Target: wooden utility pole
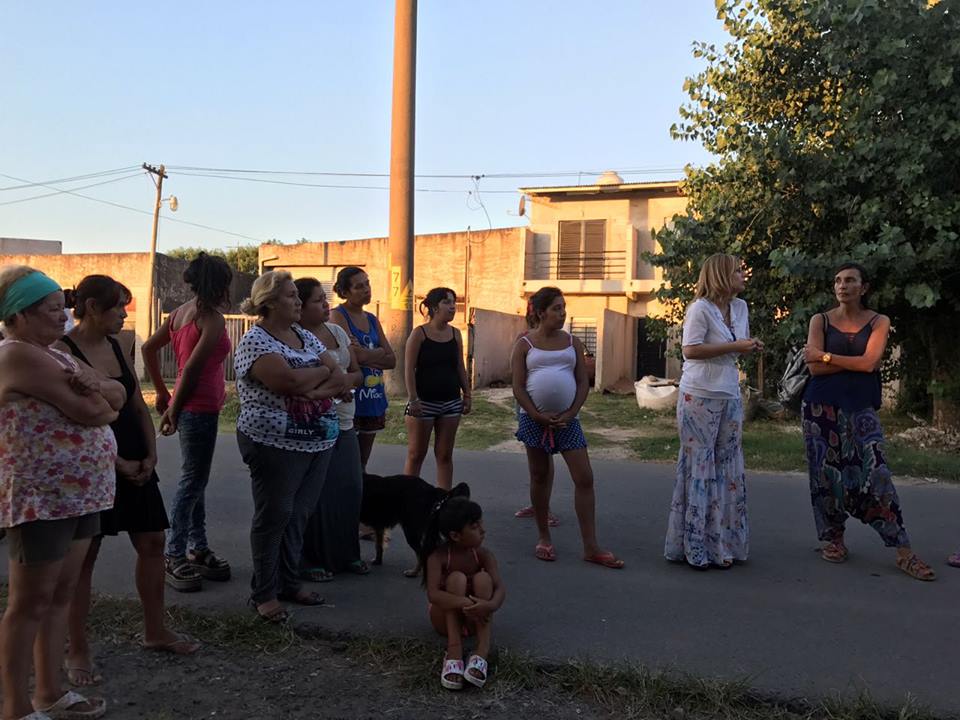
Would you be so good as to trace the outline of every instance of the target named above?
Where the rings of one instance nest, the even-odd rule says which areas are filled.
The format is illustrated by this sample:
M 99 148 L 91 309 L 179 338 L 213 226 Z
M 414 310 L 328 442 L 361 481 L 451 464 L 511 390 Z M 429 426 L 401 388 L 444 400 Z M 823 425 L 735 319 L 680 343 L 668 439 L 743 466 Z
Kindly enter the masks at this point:
M 390 287 L 390 309 L 387 329 L 389 340 L 396 353 L 397 365 L 391 377 L 391 391 L 406 392 L 403 369 L 405 344 L 413 326 L 414 250 L 414 177 L 416 30 L 417 0 L 396 0 L 395 13 L 390 184 L 389 257 Z
M 162 203 L 162 187 L 163 181 L 167 176 L 165 172 L 165 167 L 162 163 L 158 169 L 143 162 L 142 168 L 148 172 L 157 176 L 156 185 L 156 194 L 149 259 L 148 288 L 148 336 L 152 335 L 158 325 L 155 309 L 156 300 L 155 295 L 155 275 L 156 255 L 159 215 Z

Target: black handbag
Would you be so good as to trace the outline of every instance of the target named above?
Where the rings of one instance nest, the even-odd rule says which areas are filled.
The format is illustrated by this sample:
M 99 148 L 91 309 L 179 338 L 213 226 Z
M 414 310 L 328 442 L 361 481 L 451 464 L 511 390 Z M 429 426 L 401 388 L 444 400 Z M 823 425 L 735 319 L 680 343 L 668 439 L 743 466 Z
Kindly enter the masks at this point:
M 811 376 L 804 358 L 804 350 L 802 346 L 792 348 L 788 354 L 786 367 L 778 386 L 778 399 L 782 405 L 793 410 L 800 410 L 806 386 Z
M 782 405 L 795 411 L 800 409 L 807 384 L 811 376 L 804 357 L 804 345 L 793 347 L 788 353 L 786 367 L 778 386 L 778 399 Z M 826 317 L 823 318 L 824 346 L 826 345 Z

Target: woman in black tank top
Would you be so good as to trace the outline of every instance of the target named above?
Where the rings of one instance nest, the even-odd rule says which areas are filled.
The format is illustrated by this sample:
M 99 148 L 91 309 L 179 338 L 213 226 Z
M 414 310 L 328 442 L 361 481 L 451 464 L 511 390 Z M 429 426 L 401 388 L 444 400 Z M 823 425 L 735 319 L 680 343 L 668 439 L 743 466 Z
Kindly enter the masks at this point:
M 934 571 L 914 554 L 904 525 L 899 499 L 886 463 L 883 432 L 878 413 L 881 397 L 878 371 L 884 355 L 890 326 L 889 318 L 868 309 L 863 302 L 870 289 L 866 270 L 856 263 L 846 263 L 836 270 L 833 289 L 839 306 L 827 312 L 815 315 L 810 322 L 805 358 L 812 377 L 807 386 L 802 406 L 803 428 L 814 517 L 819 539 L 824 543 L 820 556 L 827 562 L 840 563 L 847 559 L 848 551 L 844 541 L 845 520 L 851 515 L 876 530 L 887 547 L 896 548 L 896 566 L 915 579 L 927 581 L 936 579 Z
M 463 342 L 459 330 L 450 324 L 456 313 L 456 295 L 450 288 L 433 288 L 420 305 L 421 312 L 428 316 L 428 321 L 414 330 L 406 342 L 404 376 L 409 398 L 405 411 L 405 420 L 408 436 L 408 451 L 404 472 L 408 475 L 419 476 L 429 444 L 431 434 L 435 431 L 434 451 L 437 465 L 437 486 L 449 490 L 452 486 L 453 469 L 452 455 L 461 414 L 470 413 L 471 397 L 463 356 Z
M 169 525 L 155 470 L 156 458 L 155 429 L 135 376 L 114 336 L 122 329 L 131 295 L 128 289 L 108 276 L 94 275 L 83 279 L 72 293 L 68 292 L 68 307 L 73 306 L 77 324 L 58 345 L 102 375 L 120 381 L 126 392 L 126 400 L 111 428 L 117 440 L 117 484 L 114 508 L 101 513 L 101 535 L 92 541 L 83 564 L 69 612 L 69 647 L 65 663 L 69 681 L 76 686 L 94 685 L 101 680 L 94 667 L 86 634 L 86 624 L 90 601 L 92 574 L 103 536 L 127 532 L 138 556 L 136 580 L 144 615 L 144 647 L 178 654 L 191 654 L 199 650 L 200 644 L 165 627 L 164 588 L 164 531 Z

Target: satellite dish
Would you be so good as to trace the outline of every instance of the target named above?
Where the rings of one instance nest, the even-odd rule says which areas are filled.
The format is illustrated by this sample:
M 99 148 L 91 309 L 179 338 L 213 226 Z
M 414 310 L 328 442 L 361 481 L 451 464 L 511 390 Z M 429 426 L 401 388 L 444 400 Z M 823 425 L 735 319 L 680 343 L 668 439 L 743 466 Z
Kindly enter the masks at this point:
M 169 207 L 171 211 L 176 212 L 179 204 L 176 196 L 171 195 L 168 201 Z
M 521 195 L 520 202 L 519 200 L 518 215 L 521 216 L 525 216 L 525 195 Z

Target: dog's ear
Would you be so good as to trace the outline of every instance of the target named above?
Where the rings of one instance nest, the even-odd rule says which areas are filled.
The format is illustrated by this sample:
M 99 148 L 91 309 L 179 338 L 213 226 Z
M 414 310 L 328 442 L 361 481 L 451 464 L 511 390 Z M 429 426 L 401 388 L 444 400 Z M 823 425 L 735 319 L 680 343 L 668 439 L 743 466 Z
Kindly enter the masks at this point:
M 464 482 L 456 484 L 449 493 L 449 497 L 461 497 L 470 498 L 470 490 L 468 484 Z

